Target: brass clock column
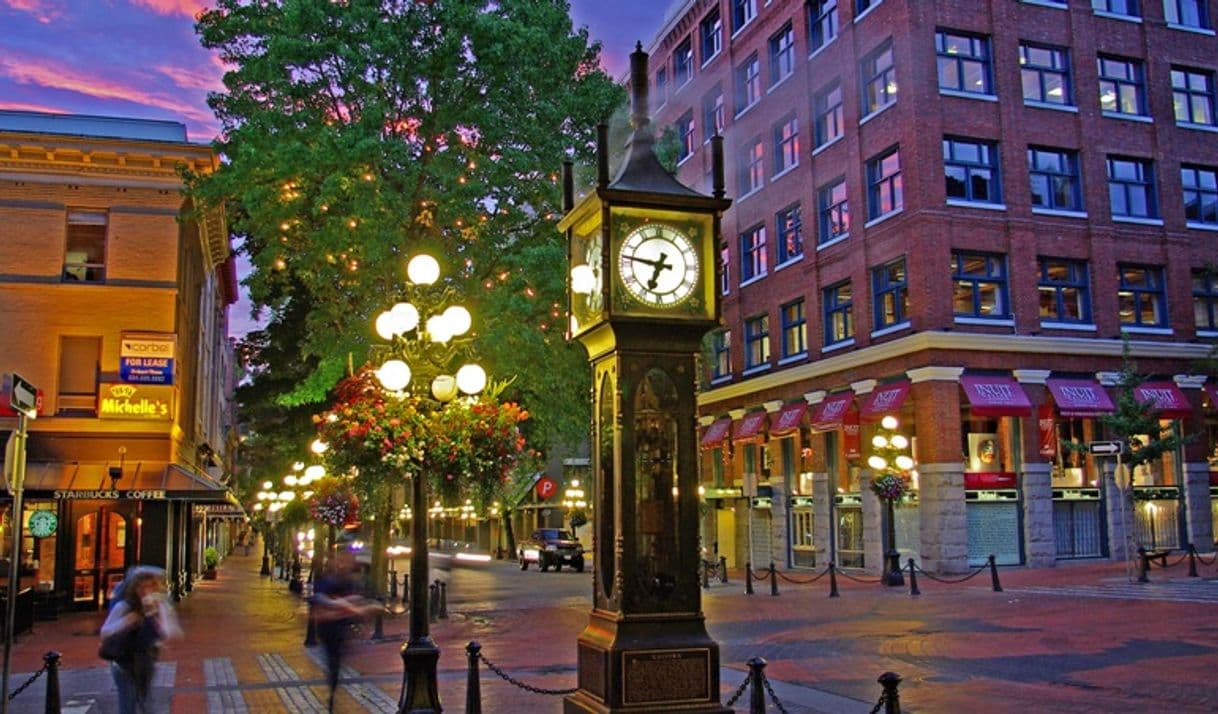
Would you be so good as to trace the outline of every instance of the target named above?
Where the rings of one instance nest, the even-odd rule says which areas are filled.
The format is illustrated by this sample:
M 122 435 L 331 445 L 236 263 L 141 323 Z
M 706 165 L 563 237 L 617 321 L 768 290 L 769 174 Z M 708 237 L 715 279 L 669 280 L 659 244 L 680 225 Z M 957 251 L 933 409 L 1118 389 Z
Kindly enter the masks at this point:
M 731 204 L 724 196 L 722 139 L 713 138 L 713 197 L 680 185 L 655 157 L 647 103 L 647 57 L 640 45 L 632 55 L 633 131 L 627 155 L 614 181 L 609 181 L 607 127 L 600 127 L 596 189 L 575 204 L 570 162 L 564 168 L 564 217 L 558 227 L 566 232 L 569 246 L 571 335 L 588 349 L 593 375 L 592 458 L 595 486 L 593 607 L 588 625 L 577 641 L 579 690 L 565 700 L 565 712 L 640 712 L 644 711 L 727 712 L 719 698 L 719 649 L 706 631 L 698 575 L 698 451 L 696 417 L 697 356 L 704 334 L 719 323 L 717 249 L 721 213 Z

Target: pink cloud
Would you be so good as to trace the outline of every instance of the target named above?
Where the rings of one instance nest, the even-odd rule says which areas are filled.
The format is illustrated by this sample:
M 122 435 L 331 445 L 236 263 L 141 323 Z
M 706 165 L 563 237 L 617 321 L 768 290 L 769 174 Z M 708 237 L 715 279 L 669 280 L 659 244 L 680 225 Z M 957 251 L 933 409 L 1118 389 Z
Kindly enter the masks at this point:
M 207 3 L 196 0 L 131 0 L 134 5 L 146 8 L 157 14 L 166 16 L 177 15 L 184 15 L 193 19 L 200 12 L 208 7 Z
M 173 81 L 177 86 L 187 89 L 194 89 L 206 91 L 219 91 L 224 88 L 220 72 L 213 71 L 211 67 L 205 68 L 186 67 L 170 65 L 158 65 L 154 69 Z
M 45 24 L 49 24 L 62 17 L 64 13 L 62 5 L 54 0 L 0 0 L 0 4 L 6 5 L 13 10 L 34 15 L 38 22 Z
M 45 105 L 16 102 L 9 102 L 0 100 L 0 109 L 7 110 L 61 114 L 65 113 L 62 108 Z

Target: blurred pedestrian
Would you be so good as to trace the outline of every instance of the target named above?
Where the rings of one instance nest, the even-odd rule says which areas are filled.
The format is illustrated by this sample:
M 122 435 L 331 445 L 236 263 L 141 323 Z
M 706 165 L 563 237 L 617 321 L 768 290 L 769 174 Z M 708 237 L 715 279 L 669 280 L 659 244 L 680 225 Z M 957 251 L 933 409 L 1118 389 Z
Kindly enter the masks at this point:
M 334 707 L 334 699 L 346 643 L 353 628 L 364 618 L 380 606 L 360 596 L 353 555 L 348 550 L 340 549 L 331 556 L 322 575 L 314 585 L 312 616 L 325 654 L 329 689 L 328 710 L 332 712 Z
M 119 714 L 133 714 L 151 712 L 148 698 L 161 643 L 167 639 L 180 637 L 182 633 L 175 613 L 166 595 L 164 586 L 165 572 L 159 568 L 141 565 L 130 568 L 123 580 L 112 593 L 109 613 L 100 630 L 102 641 L 99 655 L 111 661 L 111 671 L 118 692 Z

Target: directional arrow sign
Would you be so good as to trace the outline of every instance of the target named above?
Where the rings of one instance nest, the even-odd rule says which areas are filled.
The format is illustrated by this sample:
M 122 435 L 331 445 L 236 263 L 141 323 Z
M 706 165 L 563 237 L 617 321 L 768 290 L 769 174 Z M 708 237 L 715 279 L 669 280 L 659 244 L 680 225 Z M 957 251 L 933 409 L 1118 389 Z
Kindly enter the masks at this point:
M 10 396 L 10 405 L 16 411 L 21 412 L 32 419 L 37 413 L 37 391 L 36 387 L 16 374 L 12 372 L 12 390 Z
M 1090 454 L 1097 455 L 1117 455 L 1123 452 L 1123 443 L 1120 441 L 1094 441 L 1088 443 L 1088 450 Z

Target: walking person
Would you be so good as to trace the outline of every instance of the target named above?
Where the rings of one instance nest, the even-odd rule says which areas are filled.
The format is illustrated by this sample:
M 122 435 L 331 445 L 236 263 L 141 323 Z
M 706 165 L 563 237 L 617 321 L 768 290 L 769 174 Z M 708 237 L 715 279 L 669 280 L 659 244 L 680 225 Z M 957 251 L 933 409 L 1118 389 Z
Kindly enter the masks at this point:
M 161 641 L 182 635 L 174 610 L 166 597 L 164 586 L 164 570 L 143 565 L 132 567 L 112 594 L 109 613 L 100 630 L 102 642 L 98 655 L 111 661 L 111 671 L 118 691 L 119 714 L 152 713 L 148 699 Z
M 339 550 L 330 557 L 323 574 L 314 585 L 312 616 L 315 620 L 316 630 L 325 654 L 329 689 L 328 711 L 334 710 L 334 699 L 347 640 L 353 627 L 377 607 L 376 603 L 371 603 L 360 595 L 354 571 L 354 559 L 349 551 Z

